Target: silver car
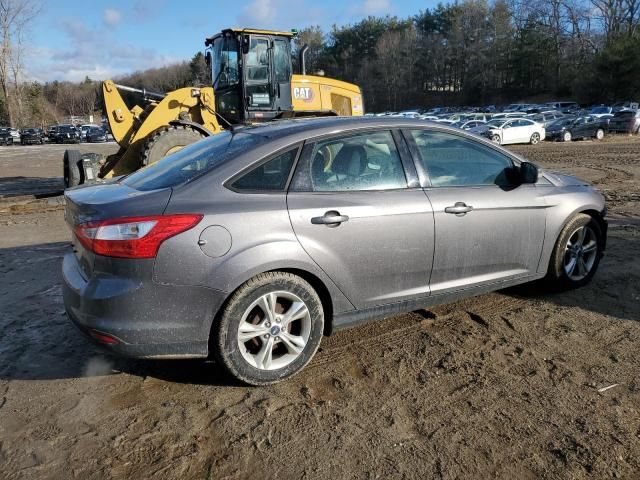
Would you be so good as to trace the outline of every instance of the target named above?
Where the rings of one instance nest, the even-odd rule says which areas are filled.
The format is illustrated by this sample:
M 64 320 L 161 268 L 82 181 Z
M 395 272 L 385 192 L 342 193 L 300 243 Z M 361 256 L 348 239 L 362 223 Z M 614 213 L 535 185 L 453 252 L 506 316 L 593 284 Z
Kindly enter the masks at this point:
M 63 260 L 64 300 L 69 317 L 83 332 L 114 353 L 137 357 L 213 357 L 221 368 L 248 384 L 267 384 L 292 376 L 311 360 L 325 334 L 363 322 L 540 279 L 553 289 L 580 287 L 592 279 L 605 246 L 607 226 L 603 196 L 583 180 L 542 170 L 488 140 L 439 124 L 404 118 L 370 117 L 280 121 L 262 126 L 238 128 L 207 138 L 118 181 L 66 190 L 66 219 L 73 232 L 73 249 Z

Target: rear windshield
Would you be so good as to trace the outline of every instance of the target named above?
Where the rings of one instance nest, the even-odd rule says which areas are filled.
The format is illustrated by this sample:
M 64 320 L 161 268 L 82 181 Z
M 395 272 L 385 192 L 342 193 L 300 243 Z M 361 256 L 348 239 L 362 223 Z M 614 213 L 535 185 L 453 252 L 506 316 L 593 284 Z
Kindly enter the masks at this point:
M 132 188 L 144 191 L 172 187 L 185 183 L 201 175 L 226 162 L 242 152 L 250 149 L 267 140 L 267 138 L 259 135 L 239 132 L 233 133 L 226 131 L 186 147 L 124 178 L 121 182 Z

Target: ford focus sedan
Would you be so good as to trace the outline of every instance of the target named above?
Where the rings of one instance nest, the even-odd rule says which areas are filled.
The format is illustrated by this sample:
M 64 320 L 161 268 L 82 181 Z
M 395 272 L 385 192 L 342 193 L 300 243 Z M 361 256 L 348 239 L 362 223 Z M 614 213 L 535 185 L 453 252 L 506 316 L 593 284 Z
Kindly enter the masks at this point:
M 235 378 L 253 385 L 273 383 L 297 373 L 312 359 L 324 334 L 359 323 L 540 279 L 552 288 L 563 289 L 585 286 L 594 275 L 606 244 L 605 200 L 591 185 L 572 177 L 544 171 L 490 141 L 447 126 L 407 118 L 373 117 L 281 121 L 264 126 L 237 128 L 200 141 L 118 181 L 66 190 L 65 218 L 73 232 L 73 249 L 63 260 L 64 300 L 69 317 L 86 335 L 116 354 L 148 358 L 212 358 Z

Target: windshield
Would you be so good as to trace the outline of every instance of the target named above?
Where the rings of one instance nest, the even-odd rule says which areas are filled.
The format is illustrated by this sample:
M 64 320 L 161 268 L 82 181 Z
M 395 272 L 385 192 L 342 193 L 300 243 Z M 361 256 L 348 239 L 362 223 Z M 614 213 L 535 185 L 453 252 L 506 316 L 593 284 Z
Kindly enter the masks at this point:
M 487 126 L 494 127 L 500 127 L 507 121 L 504 119 L 495 119 L 486 123 Z
M 230 37 L 222 36 L 215 39 L 213 47 L 213 85 L 214 89 L 230 87 L 238 84 L 239 80 L 238 69 L 238 43 L 236 39 Z
M 233 133 L 226 131 L 195 143 L 184 148 L 124 178 L 122 183 L 132 188 L 144 191 L 172 187 L 185 183 L 207 172 L 231 159 L 240 153 L 253 148 L 266 140 L 265 136 L 241 132 Z
M 636 115 L 634 111 L 620 111 L 622 112 L 618 112 L 613 116 L 620 118 L 630 118 Z
M 596 114 L 603 113 L 609 113 L 609 107 L 595 107 L 591 109 L 590 113 Z
M 569 124 L 573 122 L 576 119 L 569 117 L 571 118 L 562 118 L 555 121 L 550 124 L 549 127 L 556 126 L 564 126 Z

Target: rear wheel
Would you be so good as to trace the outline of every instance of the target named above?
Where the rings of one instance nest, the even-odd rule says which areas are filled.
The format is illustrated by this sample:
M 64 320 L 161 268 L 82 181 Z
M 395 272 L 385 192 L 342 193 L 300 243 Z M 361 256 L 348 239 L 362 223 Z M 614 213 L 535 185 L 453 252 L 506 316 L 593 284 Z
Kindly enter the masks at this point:
M 214 355 L 233 377 L 251 385 L 261 385 L 273 383 L 288 378 L 302 369 L 312 358 L 319 346 L 323 332 L 324 315 L 321 301 L 314 289 L 303 279 L 290 273 L 270 272 L 252 278 L 236 290 L 229 300 L 217 324 L 212 328 L 212 349 Z
M 201 133 L 191 128 L 184 126 L 172 126 L 156 130 L 147 140 L 143 148 L 142 157 L 143 166 L 149 165 L 154 163 L 168 155 L 176 152 L 188 145 L 196 142 L 204 137 Z
M 571 132 L 565 132 L 563 136 L 563 140 L 566 142 L 570 142 L 572 140 L 572 136 Z
M 530 143 L 534 145 L 539 143 L 540 139 L 540 134 L 536 132 L 532 134 L 530 139 Z
M 558 290 L 575 288 L 587 284 L 595 274 L 602 254 L 603 239 L 601 227 L 594 218 L 586 214 L 578 214 L 568 222 L 561 232 L 554 247 L 551 257 L 547 274 L 544 281 L 550 288 Z

